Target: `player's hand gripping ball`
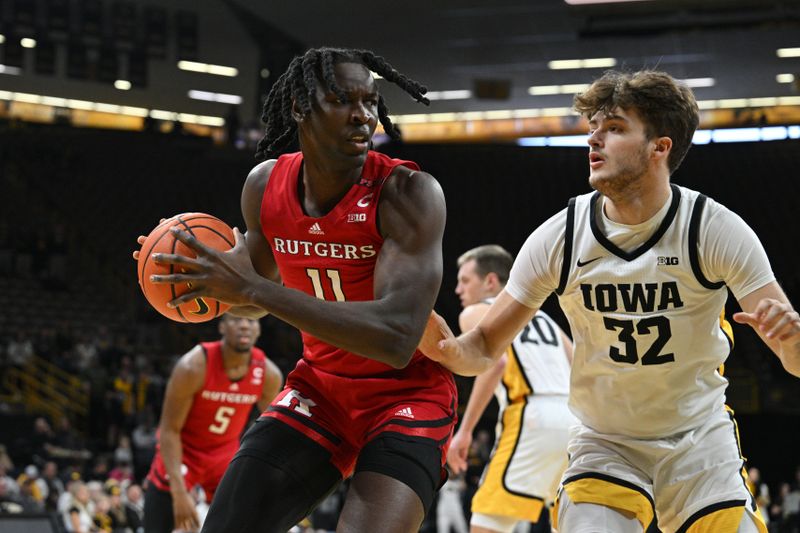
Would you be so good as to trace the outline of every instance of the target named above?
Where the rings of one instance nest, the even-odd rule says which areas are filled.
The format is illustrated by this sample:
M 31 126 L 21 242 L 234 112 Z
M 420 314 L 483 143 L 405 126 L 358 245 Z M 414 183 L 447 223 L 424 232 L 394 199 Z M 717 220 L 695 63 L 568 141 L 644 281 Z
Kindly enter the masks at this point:
M 167 303 L 187 292 L 191 287 L 191 283 L 157 284 L 150 282 L 150 275 L 166 275 L 175 273 L 176 265 L 158 265 L 151 256 L 156 253 L 177 254 L 195 258 L 195 252 L 178 240 L 169 230 L 174 226 L 193 235 L 197 240 L 210 247 L 223 252 L 233 248 L 235 241 L 233 231 L 226 223 L 211 215 L 200 213 L 183 213 L 163 221 L 148 235 L 141 248 L 138 258 L 138 277 L 140 286 L 149 303 L 161 314 L 175 321 L 195 323 L 204 322 L 214 319 L 227 311 L 231 305 L 209 298 L 197 298 L 173 308 L 168 307 Z

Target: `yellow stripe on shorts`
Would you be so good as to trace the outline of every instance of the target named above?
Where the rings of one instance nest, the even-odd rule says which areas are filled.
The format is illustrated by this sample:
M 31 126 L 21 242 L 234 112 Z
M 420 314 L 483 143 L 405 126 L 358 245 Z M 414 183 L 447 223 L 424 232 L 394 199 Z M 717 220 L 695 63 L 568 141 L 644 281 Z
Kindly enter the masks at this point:
M 605 506 L 635 516 L 642 526 L 644 532 L 655 517 L 654 503 L 650 495 L 639 487 L 629 482 L 599 473 L 587 473 L 577 475 L 565 480 L 561 488 L 573 503 L 590 503 Z M 558 499 L 552 512 L 554 529 L 558 528 L 557 520 L 558 514 Z
M 712 505 L 700 511 L 691 517 L 678 529 L 676 533 L 737 533 L 746 509 L 750 514 L 760 533 L 767 533 L 767 528 L 759 511 L 752 511 L 746 507 L 746 502 L 742 500 L 731 500 L 733 501 L 722 502 Z

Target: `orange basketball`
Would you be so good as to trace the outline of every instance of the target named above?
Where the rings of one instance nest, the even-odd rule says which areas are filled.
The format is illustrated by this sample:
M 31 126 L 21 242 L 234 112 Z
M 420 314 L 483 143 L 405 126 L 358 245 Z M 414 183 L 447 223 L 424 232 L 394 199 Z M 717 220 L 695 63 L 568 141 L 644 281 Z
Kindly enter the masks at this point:
M 174 226 L 190 233 L 199 241 L 212 248 L 223 251 L 231 249 L 235 241 L 232 229 L 224 222 L 211 215 L 200 213 L 183 213 L 163 221 L 149 234 L 141 248 L 137 268 L 140 287 L 148 301 L 159 313 L 175 321 L 196 323 L 209 321 L 219 316 L 229 309 L 230 305 L 211 298 L 198 298 L 174 308 L 167 307 L 167 303 L 187 292 L 190 288 L 190 283 L 170 284 L 154 284 L 149 281 L 151 275 L 162 275 L 174 273 L 176 267 L 172 265 L 159 265 L 151 258 L 154 253 L 177 254 L 195 258 L 195 252 L 178 240 L 168 230 Z

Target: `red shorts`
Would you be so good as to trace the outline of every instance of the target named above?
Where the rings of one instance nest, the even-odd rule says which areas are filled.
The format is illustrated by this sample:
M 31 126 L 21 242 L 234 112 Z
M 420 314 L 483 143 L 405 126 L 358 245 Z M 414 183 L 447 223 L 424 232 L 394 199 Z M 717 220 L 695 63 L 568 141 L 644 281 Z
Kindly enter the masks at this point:
M 206 496 L 206 501 L 210 502 L 230 461 L 238 448 L 238 440 L 235 440 L 232 447 L 216 451 L 218 453 L 198 452 L 184 448 L 181 468 L 187 490 L 192 490 L 197 484 L 202 487 Z M 160 451 L 157 451 L 147 477 L 159 490 L 166 491 L 170 490 L 168 478 Z
M 429 441 L 436 444 L 441 451 L 441 462 L 443 467 L 456 420 L 457 393 L 452 374 L 437 363 L 425 358 L 420 358 L 407 367 L 373 377 L 344 377 L 317 370 L 302 359 L 288 376 L 286 386 L 262 416 L 275 418 L 287 424 L 330 451 L 333 465 L 347 478 L 352 474 L 359 454 L 365 445 L 379 435 L 392 433 Z

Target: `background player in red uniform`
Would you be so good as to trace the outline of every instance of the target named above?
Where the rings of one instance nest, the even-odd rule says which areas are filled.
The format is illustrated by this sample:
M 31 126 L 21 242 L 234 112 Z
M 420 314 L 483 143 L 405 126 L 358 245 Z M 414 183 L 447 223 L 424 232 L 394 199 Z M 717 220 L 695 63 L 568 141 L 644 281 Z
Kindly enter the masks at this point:
M 149 484 L 145 498 L 145 533 L 171 533 L 175 528 L 187 531 L 197 531 L 199 523 L 191 490 L 199 484 L 205 492 L 206 500 L 211 500 L 224 471 L 237 449 L 240 436 L 255 403 L 263 411 L 280 390 L 282 375 L 277 366 L 266 358 L 264 352 L 254 346 L 261 330 L 257 320 L 225 314 L 220 320 L 219 329 L 222 336 L 220 341 L 199 344 L 181 357 L 173 370 L 168 383 L 160 422 L 158 447 L 148 476 Z
M 368 50 L 313 49 L 293 61 L 270 92 L 262 117 L 267 126 L 257 155 L 262 159 L 279 155 L 297 140 L 302 151 L 258 164 L 249 175 L 242 194 L 242 208 L 247 227 L 246 238 L 236 231 L 237 245 L 230 252 L 216 253 L 182 232 L 176 236 L 199 253 L 196 259 L 165 254 L 154 257 L 160 263 L 180 265 L 187 273 L 154 277 L 155 282 L 192 282 L 196 289 L 172 303 L 209 295 L 240 307 L 235 312 L 269 312 L 303 331 L 305 355 L 287 379 L 287 387 L 245 437 L 220 486 L 204 526 L 206 532 L 285 531 L 310 512 L 339 482 L 353 473 L 353 478 L 339 524 L 339 531 L 417 532 L 444 475 L 443 464 L 455 420 L 456 391 L 451 373 L 416 350 L 441 283 L 445 202 L 439 183 L 411 162 L 394 160 L 368 149 L 379 119 L 388 134 L 397 136 L 370 70 L 402 88 L 416 100 L 427 103 L 424 87 L 404 76 Z

